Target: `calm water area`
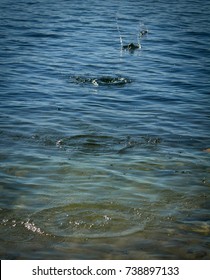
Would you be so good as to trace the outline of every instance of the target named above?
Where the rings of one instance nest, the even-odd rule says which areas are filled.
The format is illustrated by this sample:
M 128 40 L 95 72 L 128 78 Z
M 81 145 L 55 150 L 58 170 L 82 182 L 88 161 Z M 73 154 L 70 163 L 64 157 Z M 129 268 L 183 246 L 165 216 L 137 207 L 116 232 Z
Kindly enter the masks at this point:
M 2 259 L 210 259 L 210 2 L 206 0 L 147 1 L 109 0 L 105 1 L 93 0 L 82 1 L 78 0 L 22 0 L 18 1 L 0 0 L 0 230 L 0 255 Z M 128 47 L 132 43 L 137 48 Z

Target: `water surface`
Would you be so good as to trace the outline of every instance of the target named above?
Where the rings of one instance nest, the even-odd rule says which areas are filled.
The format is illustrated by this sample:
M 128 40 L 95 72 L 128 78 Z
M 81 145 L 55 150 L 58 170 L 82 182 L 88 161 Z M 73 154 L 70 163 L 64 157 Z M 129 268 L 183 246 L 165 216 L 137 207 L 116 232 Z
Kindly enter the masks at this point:
M 210 128 L 209 74 L 210 70 L 210 9 L 208 1 L 171 1 L 98 1 L 37 1 L 23 0 L 16 3 L 9 0 L 2 0 L 0 8 L 1 13 L 0 32 L 1 36 L 0 61 L 0 162 L 1 200 L 0 219 L 1 259 L 210 259 L 210 168 L 209 164 Z M 126 45 L 132 42 L 136 45 L 139 41 L 142 47 L 134 51 L 122 50 L 121 43 Z M 137 36 L 142 29 L 149 31 L 144 37 Z

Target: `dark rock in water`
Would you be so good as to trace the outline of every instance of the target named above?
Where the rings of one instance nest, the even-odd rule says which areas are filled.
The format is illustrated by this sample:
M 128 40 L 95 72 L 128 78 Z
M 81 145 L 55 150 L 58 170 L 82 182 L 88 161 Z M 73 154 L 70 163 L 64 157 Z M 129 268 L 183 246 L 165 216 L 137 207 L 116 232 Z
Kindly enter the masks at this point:
M 123 48 L 125 50 L 135 51 L 133 50 L 138 49 L 142 47 L 138 44 L 139 45 L 136 45 L 132 43 L 131 43 L 127 45 L 124 45 Z

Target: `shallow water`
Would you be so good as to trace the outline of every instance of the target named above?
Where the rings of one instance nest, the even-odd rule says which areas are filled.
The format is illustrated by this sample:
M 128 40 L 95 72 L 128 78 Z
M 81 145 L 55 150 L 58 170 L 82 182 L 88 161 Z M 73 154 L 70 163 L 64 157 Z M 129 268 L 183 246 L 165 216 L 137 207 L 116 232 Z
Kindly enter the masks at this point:
M 2 259 L 210 259 L 210 167 L 209 163 L 210 133 L 209 125 L 210 115 L 209 87 L 210 55 L 210 9 L 208 1 L 183 1 L 168 2 L 164 1 L 109 1 L 103 2 L 95 0 L 80 3 L 76 1 L 35 1 L 23 0 L 11 5 L 11 0 L 3 0 L 1 4 L 0 93 L 0 177 L 1 185 L 0 234 L 1 246 L 0 253 Z M 122 49 L 121 42 L 125 45 L 140 42 L 141 48 L 131 51 Z M 138 37 L 140 30 L 149 30 L 145 36 Z

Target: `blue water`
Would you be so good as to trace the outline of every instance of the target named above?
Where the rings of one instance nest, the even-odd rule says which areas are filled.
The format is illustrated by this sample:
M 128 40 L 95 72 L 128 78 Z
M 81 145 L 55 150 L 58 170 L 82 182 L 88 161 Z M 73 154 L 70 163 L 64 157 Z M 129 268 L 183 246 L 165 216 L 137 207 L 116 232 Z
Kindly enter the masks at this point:
M 100 1 L 96 0 L 84 1 L 25 0 L 19 1 L 2 0 L 0 6 L 0 162 L 1 166 L 0 173 L 1 202 L 0 207 L 0 254 L 2 259 L 210 259 L 210 96 L 210 1 L 189 0 L 163 1 L 120 1 L 114 0 Z M 142 46 L 132 51 L 122 47 L 131 43 Z M 147 34 L 140 36 L 141 30 L 146 30 Z

